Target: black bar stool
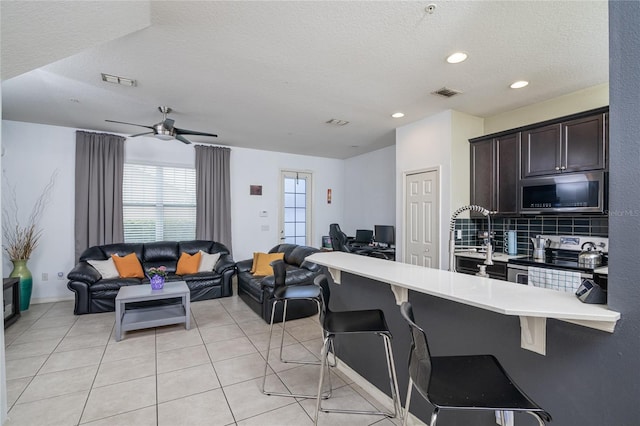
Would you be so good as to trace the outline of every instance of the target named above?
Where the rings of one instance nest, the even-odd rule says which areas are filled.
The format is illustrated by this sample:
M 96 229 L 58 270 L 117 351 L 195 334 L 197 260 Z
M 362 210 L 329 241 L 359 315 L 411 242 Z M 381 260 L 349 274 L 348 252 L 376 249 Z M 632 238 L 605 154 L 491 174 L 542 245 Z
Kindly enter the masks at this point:
M 291 397 L 304 398 L 316 398 L 316 395 L 312 395 L 285 393 L 281 393 L 265 390 L 265 385 L 268 367 L 271 343 L 273 331 L 276 308 L 278 303 L 283 303 L 283 308 L 282 333 L 279 351 L 280 362 L 285 363 L 321 365 L 320 361 L 285 360 L 282 355 L 286 323 L 287 305 L 289 300 L 307 300 L 314 301 L 318 306 L 319 312 L 321 308 L 321 294 L 320 287 L 315 284 L 301 284 L 286 286 L 286 264 L 281 260 L 277 260 L 270 263 L 274 271 L 274 287 L 273 296 L 274 300 L 272 308 L 269 339 L 267 345 L 267 352 L 265 362 L 265 366 L 261 389 L 262 393 L 267 395 Z M 325 399 L 329 397 L 331 393 L 331 382 L 329 381 L 330 389 L 327 393 L 323 394 L 321 398 Z
M 432 357 L 429 350 L 425 331 L 415 324 L 411 303 L 405 301 L 400 308 L 402 315 L 409 325 L 412 339 L 409 361 L 409 380 L 403 426 L 407 423 L 412 387 L 416 388 L 422 397 L 435 407 L 430 420 L 430 426 L 436 426 L 437 417 L 440 410 L 445 409 L 496 411 L 502 414 L 506 411 L 526 412 L 536 418 L 540 426 L 544 426 L 546 422 L 551 422 L 551 416 L 530 399 L 513 381 L 495 357 L 491 355 L 446 356 Z
M 341 334 L 370 333 L 379 335 L 383 338 L 392 397 L 394 408 L 393 412 L 349 410 L 327 409 L 322 409 L 320 393 L 323 387 L 325 368 L 321 368 L 319 381 L 314 424 L 317 425 L 319 411 L 328 412 L 333 412 L 353 414 L 361 414 L 380 415 L 392 418 L 398 417 L 402 410 L 399 398 L 398 386 L 391 343 L 391 334 L 387 326 L 383 312 L 378 309 L 351 311 L 333 312 L 329 309 L 330 293 L 329 284 L 326 275 L 320 275 L 313 280 L 322 290 L 322 302 L 320 313 L 320 322 L 325 333 L 321 363 L 328 365 L 328 350 L 336 335 Z

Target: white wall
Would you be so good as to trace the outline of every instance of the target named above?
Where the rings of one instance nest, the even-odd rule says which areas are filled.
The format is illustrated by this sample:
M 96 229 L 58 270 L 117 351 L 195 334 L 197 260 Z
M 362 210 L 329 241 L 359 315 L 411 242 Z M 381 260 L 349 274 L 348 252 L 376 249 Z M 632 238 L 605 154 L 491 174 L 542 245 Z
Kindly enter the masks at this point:
M 588 110 L 609 105 L 609 84 L 605 83 L 600 85 L 595 86 L 571 93 L 545 101 L 530 105 L 490 117 L 485 118 L 484 129 L 484 134 L 488 134 L 510 129 Z
M 403 243 L 404 206 L 404 174 L 415 171 L 438 168 L 440 172 L 440 208 L 439 213 L 440 269 L 448 268 L 448 236 L 449 220 L 452 212 L 469 202 L 469 152 L 468 139 L 483 134 L 483 119 L 455 111 L 449 110 L 396 129 L 396 227 L 398 231 L 396 235 L 397 259 L 402 259 Z
M 344 161 L 344 211 L 343 220 L 340 224 L 342 230 L 348 235 L 355 235 L 356 229 L 374 229 L 374 225 L 396 225 L 396 201 L 395 194 L 396 190 L 395 175 L 395 145 L 375 151 L 350 158 Z
M 469 204 L 470 198 L 470 150 L 469 139 L 475 137 L 483 135 L 484 131 L 484 119 L 456 111 L 452 111 L 452 138 L 451 142 L 452 156 L 451 183 L 452 187 L 450 203 L 451 211 L 454 211 L 460 207 Z M 468 217 L 468 213 L 464 216 L 459 217 Z
M 0 334 L 0 425 L 4 424 L 7 418 L 7 406 L 6 377 L 5 354 L 4 332 Z M 2 149 L 3 145 L 2 131 L 3 127 L 2 121 L 0 119 L 0 150 Z M 0 276 L 5 277 L 4 273 L 3 262 L 0 262 Z M 0 325 L 4 331 L 4 314 L 0 320 Z M 4 290 L 0 295 L 0 302 L 2 302 L 2 306 L 4 306 L 3 298 Z M 2 178 L 0 173 L 0 197 L 2 194 L 2 186 L 1 188 Z M 0 168 L 2 165 L 3 159 L 0 158 Z M 1 116 L 2 107 L 0 101 L 0 114 Z M 1 211 L 2 204 L 0 200 L 0 213 Z M 0 88 L 0 100 L 1 98 L 1 86 Z
M 2 162 L 3 174 L 3 208 L 8 209 L 9 186 L 15 186 L 20 216 L 29 216 L 37 197 L 57 169 L 57 177 L 50 199 L 39 224 L 42 234 L 39 245 L 27 264 L 33 276 L 33 285 L 32 301 L 69 298 L 73 295 L 66 287 L 66 274 L 74 265 L 74 190 L 75 156 L 75 129 L 7 121 L 3 121 L 2 132 L 2 142 L 5 152 Z M 9 273 L 13 267 L 3 251 L 3 269 Z M 42 281 L 42 273 L 48 273 L 48 281 Z M 56 276 L 61 271 L 64 275 L 62 281 Z
M 404 240 L 403 236 L 404 212 L 403 199 L 404 173 L 438 167 L 440 171 L 440 265 L 446 265 L 446 253 L 447 245 L 443 238 L 447 233 L 443 232 L 444 220 L 449 210 L 451 195 L 451 160 L 452 114 L 449 110 L 396 129 L 396 259 L 402 260 Z
M 72 298 L 73 294 L 66 288 L 66 275 L 74 265 L 74 208 L 75 134 L 76 129 L 10 121 L 2 121 L 2 142 L 6 151 L 1 163 L 11 183 L 17 189 L 20 213 L 29 214 L 35 200 L 55 169 L 59 171 L 51 199 L 40 224 L 43 232 L 40 244 L 28 264 L 33 276 L 34 285 L 32 303 Z M 251 257 L 253 251 L 265 251 L 279 243 L 278 222 L 280 169 L 286 169 L 313 172 L 313 245 L 320 247 L 322 235 L 328 234 L 329 223 L 343 221 L 344 201 L 344 171 L 343 160 L 331 159 L 240 148 L 231 148 L 232 235 L 233 255 L 236 261 Z M 195 159 L 193 147 L 172 141 L 163 141 L 152 138 L 140 137 L 126 140 L 125 147 L 126 161 L 192 167 Z M 263 196 L 249 196 L 250 184 L 263 185 Z M 326 192 L 329 187 L 333 191 L 332 203 L 327 205 Z M 11 264 L 5 255 L 3 260 L 5 271 L 11 271 Z M 259 210 L 267 210 L 268 218 L 257 217 Z M 57 280 L 57 272 L 63 272 L 64 280 Z M 49 281 L 42 281 L 42 273 L 48 273 Z M 269 225 L 269 231 L 261 231 L 261 225 Z
M 280 196 L 280 170 L 287 170 L 311 172 L 313 176 L 312 191 L 312 210 L 314 226 L 312 232 L 313 246 L 320 247 L 322 235 L 328 235 L 329 223 L 343 221 L 344 199 L 344 183 L 343 160 L 307 156 L 239 148 L 232 148 L 231 155 L 232 235 L 234 259 L 239 260 L 250 258 L 254 251 L 267 251 L 280 242 L 278 231 Z M 249 195 L 249 185 L 262 185 L 262 196 Z M 332 204 L 327 204 L 327 189 L 332 189 Z M 268 217 L 259 217 L 259 211 L 267 210 Z M 268 227 L 267 231 L 261 231 L 263 225 Z

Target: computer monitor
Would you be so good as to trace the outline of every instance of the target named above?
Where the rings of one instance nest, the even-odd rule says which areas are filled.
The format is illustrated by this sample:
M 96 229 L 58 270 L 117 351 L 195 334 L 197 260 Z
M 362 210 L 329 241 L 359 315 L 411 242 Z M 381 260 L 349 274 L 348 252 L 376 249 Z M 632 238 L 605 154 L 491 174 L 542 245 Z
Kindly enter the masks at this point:
M 369 230 L 357 229 L 354 241 L 356 243 L 368 244 L 372 242 L 374 233 L 373 230 Z
M 380 244 L 390 246 L 395 244 L 395 230 L 394 226 L 388 225 L 375 225 L 374 227 L 375 241 Z

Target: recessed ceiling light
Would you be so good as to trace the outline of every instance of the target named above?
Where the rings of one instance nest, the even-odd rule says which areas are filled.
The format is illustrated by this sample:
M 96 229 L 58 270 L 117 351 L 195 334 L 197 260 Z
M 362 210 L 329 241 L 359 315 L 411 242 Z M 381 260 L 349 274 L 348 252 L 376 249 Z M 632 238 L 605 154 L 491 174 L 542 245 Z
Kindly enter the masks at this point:
M 448 63 L 454 64 L 462 62 L 466 60 L 468 56 L 466 53 L 462 52 L 456 52 L 446 58 L 448 59 L 446 59 Z
M 391 117 L 396 118 L 402 118 L 406 115 L 404 113 L 400 112 L 396 112 L 391 115 Z
M 516 89 L 522 88 L 527 86 L 530 83 L 527 81 L 516 81 L 510 85 L 511 88 Z

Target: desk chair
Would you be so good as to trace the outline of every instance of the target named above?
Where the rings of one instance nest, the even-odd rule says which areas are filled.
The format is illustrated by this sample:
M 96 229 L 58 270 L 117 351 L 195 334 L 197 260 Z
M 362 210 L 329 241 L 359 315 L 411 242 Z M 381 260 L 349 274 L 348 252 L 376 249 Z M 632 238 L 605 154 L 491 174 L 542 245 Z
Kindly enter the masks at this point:
M 354 248 L 349 245 L 347 236 L 340 228 L 339 224 L 333 223 L 335 224 L 330 224 L 330 232 L 329 232 L 332 244 L 333 250 L 359 254 L 362 254 L 368 251 L 366 248 Z
M 320 322 L 324 332 L 324 342 L 321 354 L 321 363 L 328 366 L 328 357 L 329 347 L 333 342 L 336 335 L 341 334 L 369 333 L 378 335 L 383 338 L 392 397 L 394 408 L 393 412 L 351 410 L 323 409 L 321 405 L 321 393 L 324 383 L 325 368 L 321 368 L 318 389 L 314 425 L 317 425 L 319 411 L 355 414 L 361 414 L 380 415 L 392 418 L 398 417 L 402 410 L 399 395 L 391 341 L 391 334 L 386 323 L 384 313 L 379 309 L 333 312 L 329 309 L 330 295 L 329 284 L 326 275 L 318 275 L 314 281 L 321 289 L 322 301 L 320 313 Z
M 320 361 L 299 361 L 285 360 L 282 353 L 286 324 L 287 306 L 289 300 L 308 300 L 316 302 L 319 312 L 321 308 L 321 288 L 313 283 L 309 284 L 286 285 L 286 265 L 283 260 L 277 260 L 270 263 L 274 272 L 274 287 L 273 296 L 274 300 L 272 308 L 269 339 L 267 345 L 267 352 L 265 360 L 265 366 L 261 389 L 262 393 L 268 395 L 303 398 L 316 398 L 316 395 L 309 395 L 286 393 L 278 393 L 265 390 L 265 385 L 269 362 L 269 358 L 273 331 L 276 308 L 278 303 L 283 303 L 282 326 L 282 333 L 279 351 L 280 361 L 284 363 L 309 364 L 320 365 Z M 331 383 L 329 380 L 330 388 L 329 393 L 321 396 L 324 399 L 328 398 L 331 393 Z
M 435 426 L 440 409 L 499 411 L 502 417 L 504 411 L 526 412 L 536 418 L 540 426 L 544 426 L 546 422 L 551 422 L 551 416 L 531 400 L 512 380 L 495 357 L 491 355 L 446 356 L 432 357 L 429 350 L 425 331 L 415 324 L 411 303 L 405 301 L 400 308 L 402 315 L 409 325 L 412 339 L 409 361 L 409 382 L 406 400 L 403 426 L 407 424 L 412 388 L 416 388 L 422 397 L 435 407 L 429 425 Z

